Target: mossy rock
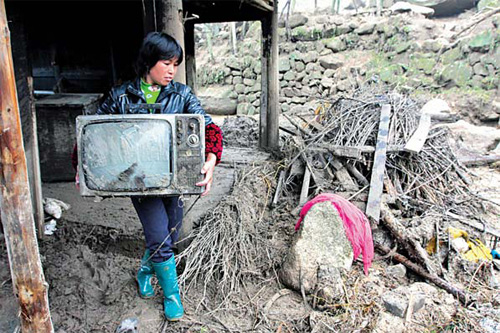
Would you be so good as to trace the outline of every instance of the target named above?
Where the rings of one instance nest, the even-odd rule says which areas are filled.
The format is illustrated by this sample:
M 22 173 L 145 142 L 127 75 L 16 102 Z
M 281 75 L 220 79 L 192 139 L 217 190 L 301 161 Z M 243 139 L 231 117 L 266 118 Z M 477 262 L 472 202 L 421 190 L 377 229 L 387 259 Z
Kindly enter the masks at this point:
M 405 52 L 411 48 L 412 44 L 412 42 L 404 42 L 394 46 L 394 51 L 398 54 Z
M 418 55 L 420 56 L 416 56 L 411 59 L 411 67 L 413 67 L 423 72 L 428 75 L 432 74 L 435 66 L 436 64 L 436 60 L 432 57 L 428 57 L 424 55 Z
M 340 52 L 346 50 L 347 46 L 343 39 L 344 38 L 337 37 L 336 38 L 332 38 L 324 41 L 325 46 L 329 49 L 330 49 L 334 52 Z
M 487 52 L 492 44 L 493 44 L 494 38 L 493 34 L 492 32 L 487 30 L 482 33 L 477 35 L 470 40 L 468 44 L 469 48 L 473 51 L 482 52 Z
M 292 37 L 296 40 L 303 41 L 312 41 L 319 40 L 323 38 L 323 31 L 320 29 L 315 28 L 311 29 L 309 29 L 303 26 L 301 26 L 296 28 L 292 29 L 291 33 Z
M 445 52 L 444 52 L 441 58 L 442 59 L 442 63 L 445 65 L 451 64 L 460 59 L 462 59 L 463 55 L 462 51 L 458 48 L 454 48 Z
M 481 82 L 482 84 L 482 88 L 488 90 L 492 90 L 497 88 L 500 87 L 500 81 L 498 77 L 485 77 L 487 78 L 483 78 Z
M 471 78 L 473 74 L 473 70 L 465 61 L 459 61 L 452 64 L 450 64 L 444 67 L 441 73 L 441 79 L 445 82 L 451 82 L 460 87 L 465 87 L 468 85 Z
M 496 49 L 494 54 L 485 56 L 483 59 L 483 61 L 485 64 L 489 64 L 493 65 L 498 71 L 500 68 L 500 47 Z
M 481 11 L 488 7 L 491 8 L 496 8 L 500 7 L 500 0 L 480 0 L 477 6 L 478 10 Z
M 388 83 L 397 83 L 401 81 L 401 76 L 403 73 L 403 71 L 400 65 L 394 64 L 381 69 L 379 76 L 382 81 Z

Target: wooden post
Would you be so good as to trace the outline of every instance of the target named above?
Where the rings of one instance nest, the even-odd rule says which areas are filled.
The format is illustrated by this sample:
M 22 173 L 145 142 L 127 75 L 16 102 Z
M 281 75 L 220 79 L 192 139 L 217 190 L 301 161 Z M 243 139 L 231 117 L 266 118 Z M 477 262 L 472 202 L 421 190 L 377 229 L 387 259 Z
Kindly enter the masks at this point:
M 260 147 L 275 149 L 279 148 L 279 91 L 278 68 L 279 64 L 278 35 L 278 1 L 274 1 L 274 9 L 262 22 L 263 45 L 262 46 L 262 72 L 261 76 L 262 88 L 261 104 L 260 123 L 260 136 L 259 141 Z
M 185 50 L 184 45 L 184 38 L 183 15 L 183 7 L 182 0 L 162 0 L 162 31 L 172 36 L 180 43 L 181 47 Z M 174 76 L 175 81 L 186 84 L 186 63 L 185 61 L 179 66 L 175 78 Z
M 191 88 L 195 95 L 197 90 L 196 75 L 196 70 L 195 47 L 195 40 L 194 23 L 186 23 L 185 28 L 186 28 L 185 35 L 185 56 L 186 78 L 186 82 Z
M 48 304 L 47 287 L 42 270 L 35 230 L 27 172 L 26 159 L 23 144 L 18 103 L 10 42 L 10 33 L 8 28 L 5 7 L 5 0 L 0 0 L 0 169 L 0 186 L 1 194 L 0 199 L 1 215 L 14 289 L 19 301 L 22 332 L 54 332 Z

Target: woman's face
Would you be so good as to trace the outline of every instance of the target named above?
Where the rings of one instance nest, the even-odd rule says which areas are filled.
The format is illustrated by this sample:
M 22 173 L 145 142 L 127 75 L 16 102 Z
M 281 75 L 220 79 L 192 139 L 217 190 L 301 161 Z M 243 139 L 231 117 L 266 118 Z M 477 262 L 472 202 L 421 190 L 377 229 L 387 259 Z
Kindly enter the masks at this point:
M 177 71 L 178 67 L 178 58 L 173 58 L 168 60 L 159 60 L 150 70 L 146 77 L 146 82 L 149 84 L 157 84 L 163 86 L 167 86 L 173 79 Z

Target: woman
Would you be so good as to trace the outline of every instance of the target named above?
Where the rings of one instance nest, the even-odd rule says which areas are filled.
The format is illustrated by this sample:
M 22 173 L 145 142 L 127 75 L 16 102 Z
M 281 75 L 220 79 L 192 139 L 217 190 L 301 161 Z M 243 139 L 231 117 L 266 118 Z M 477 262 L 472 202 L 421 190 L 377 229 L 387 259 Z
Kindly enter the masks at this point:
M 156 103 L 161 104 L 161 113 L 191 113 L 204 115 L 206 127 L 206 161 L 201 171 L 205 179 L 195 185 L 206 186 L 202 196 L 208 194 L 212 186 L 214 168 L 219 163 L 222 152 L 222 134 L 220 129 L 204 111 L 201 106 L 199 101 L 187 86 L 173 81 L 177 69 L 183 58 L 183 50 L 175 39 L 164 33 L 154 32 L 148 34 L 143 41 L 136 64 L 137 77 L 134 81 L 126 83 L 112 89 L 109 96 L 98 109 L 97 114 L 149 113 L 155 111 L 148 109 L 138 109 L 126 107 L 131 104 Z M 133 197 L 132 201 L 142 224 L 145 236 L 147 248 L 141 262 L 137 277 L 140 295 L 146 298 L 153 297 L 154 291 L 150 281 L 155 273 L 164 295 L 164 310 L 166 318 L 171 321 L 180 319 L 184 312 L 180 299 L 174 255 L 172 249 L 173 244 L 177 241 L 177 232 L 180 228 L 182 221 L 183 211 L 181 199 L 177 196 L 171 197 Z

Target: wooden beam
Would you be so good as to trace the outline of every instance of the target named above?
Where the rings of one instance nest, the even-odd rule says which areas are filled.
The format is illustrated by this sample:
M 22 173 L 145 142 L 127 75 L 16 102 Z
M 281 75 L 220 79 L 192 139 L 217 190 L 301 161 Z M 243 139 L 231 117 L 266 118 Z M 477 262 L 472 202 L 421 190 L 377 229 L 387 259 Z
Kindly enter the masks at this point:
M 178 41 L 181 46 L 184 51 L 185 49 L 184 41 L 185 41 L 184 35 L 183 16 L 183 5 L 182 0 L 161 0 L 162 20 L 162 31 L 174 37 Z M 184 62 L 179 66 L 176 74 L 174 80 L 181 83 L 186 84 L 186 61 L 182 61 Z
M 186 83 L 192 90 L 195 95 L 197 91 L 196 72 L 195 46 L 195 40 L 194 23 L 185 23 L 185 49 Z
M 48 304 L 47 285 L 45 281 L 41 264 L 35 230 L 28 179 L 26 158 L 23 145 L 19 108 L 16 89 L 10 38 L 5 8 L 5 0 L 0 0 L 0 168 L 0 199 L 1 215 L 14 289 L 19 300 L 22 332 L 54 332 Z
M 366 211 L 366 215 L 372 218 L 376 221 L 378 221 L 380 217 L 380 210 L 381 198 L 383 190 L 383 181 L 385 170 L 386 157 L 388 134 L 390 119 L 391 106 L 388 104 L 384 104 L 381 109 L 379 126 L 375 153 L 371 176 L 370 187 Z

